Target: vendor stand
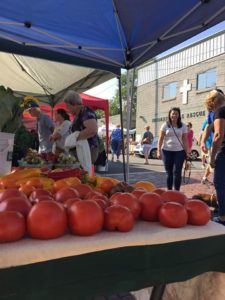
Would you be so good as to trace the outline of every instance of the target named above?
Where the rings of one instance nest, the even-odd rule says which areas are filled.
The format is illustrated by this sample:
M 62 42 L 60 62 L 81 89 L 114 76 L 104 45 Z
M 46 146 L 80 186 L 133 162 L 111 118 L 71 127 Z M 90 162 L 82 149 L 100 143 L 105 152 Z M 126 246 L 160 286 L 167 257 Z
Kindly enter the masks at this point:
M 208 271 L 225 272 L 225 227 L 210 221 L 207 226 L 188 226 L 178 229 L 171 229 L 163 227 L 157 223 L 138 222 L 133 230 L 128 233 L 112 233 L 104 231 L 94 236 L 88 237 L 73 236 L 69 234 L 57 239 L 45 241 L 30 239 L 25 239 L 14 243 L 2 244 L 0 248 L 0 299 L 30 299 L 34 300 L 44 299 L 48 300 L 53 299 L 87 299 L 95 296 L 112 294 L 116 292 L 132 291 L 151 286 L 156 286 L 173 282 L 183 281 Z

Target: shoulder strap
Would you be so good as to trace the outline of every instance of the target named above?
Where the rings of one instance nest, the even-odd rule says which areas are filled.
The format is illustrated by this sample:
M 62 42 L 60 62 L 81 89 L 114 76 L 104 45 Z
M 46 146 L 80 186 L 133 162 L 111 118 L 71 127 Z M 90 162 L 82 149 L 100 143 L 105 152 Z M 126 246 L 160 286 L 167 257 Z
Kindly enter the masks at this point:
M 183 143 L 182 143 L 177 135 L 173 126 L 172 127 L 172 123 L 171 126 L 173 130 L 176 137 L 184 150 L 185 150 L 184 147 Z

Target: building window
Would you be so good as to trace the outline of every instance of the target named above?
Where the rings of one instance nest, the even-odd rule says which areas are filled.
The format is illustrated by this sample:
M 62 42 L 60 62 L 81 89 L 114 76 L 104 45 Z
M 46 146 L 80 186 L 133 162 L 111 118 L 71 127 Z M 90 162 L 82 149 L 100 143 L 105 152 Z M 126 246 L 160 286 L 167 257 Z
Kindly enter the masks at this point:
M 176 96 L 176 82 L 172 82 L 174 83 L 171 83 L 167 85 L 163 86 L 163 99 L 175 98 Z
M 208 70 L 206 72 L 199 74 L 198 73 L 197 80 L 197 86 L 198 90 L 203 89 L 214 87 L 216 86 L 216 68 Z

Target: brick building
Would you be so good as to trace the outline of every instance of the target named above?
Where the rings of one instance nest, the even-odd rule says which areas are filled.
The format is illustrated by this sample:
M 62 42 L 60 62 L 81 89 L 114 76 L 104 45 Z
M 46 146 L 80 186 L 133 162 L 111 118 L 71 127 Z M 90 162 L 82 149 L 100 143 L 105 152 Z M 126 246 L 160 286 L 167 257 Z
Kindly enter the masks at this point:
M 137 137 L 143 133 L 144 128 L 147 124 L 151 126 L 151 130 L 155 136 L 158 136 L 160 127 L 167 117 L 169 109 L 173 107 L 180 107 L 182 114 L 182 120 L 186 123 L 190 121 L 193 125 L 193 129 L 196 137 L 198 137 L 202 123 L 206 117 L 207 113 L 204 106 L 204 100 L 208 92 L 214 88 L 220 88 L 225 91 L 225 31 L 223 31 L 182 49 L 167 56 L 159 59 L 155 59 L 139 68 L 138 73 L 137 106 L 136 121 Z

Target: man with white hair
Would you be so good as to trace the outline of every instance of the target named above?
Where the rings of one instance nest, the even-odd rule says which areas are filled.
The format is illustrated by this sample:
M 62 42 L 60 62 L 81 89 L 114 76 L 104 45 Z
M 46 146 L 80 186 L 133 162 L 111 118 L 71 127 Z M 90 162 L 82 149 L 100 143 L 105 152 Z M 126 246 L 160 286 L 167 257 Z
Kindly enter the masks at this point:
M 23 105 L 26 111 L 28 111 L 31 116 L 37 118 L 37 129 L 39 141 L 39 148 L 38 152 L 41 153 L 48 153 L 52 152 L 52 144 L 49 139 L 52 134 L 54 130 L 54 124 L 52 120 L 48 115 L 41 111 L 40 107 L 39 106 L 39 101 L 36 97 L 32 96 L 26 96 L 24 99 L 24 103 Z
M 71 128 L 71 132 L 80 131 L 77 141 L 82 140 L 87 140 L 89 144 L 90 148 L 92 163 L 94 164 L 98 157 L 99 151 L 98 140 L 97 131 L 98 133 L 97 119 L 96 115 L 94 111 L 88 107 L 83 105 L 83 101 L 79 94 L 74 91 L 68 90 L 63 99 L 66 104 L 67 108 L 71 113 L 75 115 Z

